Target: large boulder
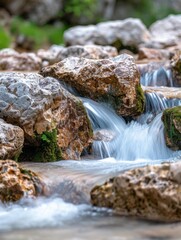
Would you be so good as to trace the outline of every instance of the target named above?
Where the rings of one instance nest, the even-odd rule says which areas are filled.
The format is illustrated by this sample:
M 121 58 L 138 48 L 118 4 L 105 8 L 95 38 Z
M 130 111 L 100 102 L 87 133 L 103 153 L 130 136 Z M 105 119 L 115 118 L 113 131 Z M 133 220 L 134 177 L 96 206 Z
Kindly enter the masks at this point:
M 7 123 L 1 119 L 0 120 L 0 159 L 11 159 L 15 158 L 15 159 L 20 155 L 24 142 L 24 134 L 23 130 L 19 127 Z
M 67 45 L 83 45 L 90 44 L 107 45 L 111 45 L 116 47 L 119 49 L 123 47 L 127 47 L 137 49 L 140 44 L 144 43 L 150 39 L 150 35 L 144 24 L 138 19 L 128 18 L 129 19 L 115 21 L 103 22 L 96 25 L 83 26 L 79 26 L 73 27 L 64 32 L 64 40 Z
M 30 154 L 25 158 L 28 160 L 47 161 L 54 161 L 60 159 L 78 159 L 84 148 L 89 145 L 92 134 L 90 123 L 82 102 L 63 88 L 57 80 L 50 77 L 45 78 L 38 74 L 28 73 L 17 73 L 13 72 L 9 73 L 0 73 L 0 117 L 10 123 L 17 125 L 23 129 L 25 134 L 25 144 L 33 146 L 33 149 L 27 149 L 23 150 L 23 154 Z
M 41 67 L 42 62 L 40 58 L 38 57 L 33 53 L 19 53 L 16 51 L 12 49 L 4 49 L 0 51 L 0 70 L 17 71 L 39 71 Z
M 165 134 L 166 142 L 167 146 L 173 149 L 174 150 L 181 150 L 181 106 L 176 106 L 178 107 L 175 107 L 167 109 L 163 112 L 162 119 L 164 124 L 165 130 Z
M 117 176 L 112 178 L 105 183 L 99 186 L 94 187 L 91 192 L 91 201 L 94 206 L 103 207 L 107 207 L 112 209 L 118 213 L 124 215 L 135 216 L 148 219 L 166 221 L 174 221 L 181 220 L 181 174 L 181 162 L 169 164 L 169 163 L 153 166 L 148 166 L 127 171 Z
M 154 23 L 150 26 L 151 40 L 148 44 L 149 45 L 156 48 L 163 48 L 176 45 L 179 45 L 181 40 L 181 31 L 180 27 L 181 23 L 181 14 L 177 15 L 171 15 L 161 20 L 159 20 Z
M 42 60 L 43 61 L 43 65 L 50 65 L 60 61 L 68 57 L 81 57 L 91 59 L 103 59 L 110 58 L 114 57 L 118 55 L 117 49 L 113 47 L 109 46 L 88 45 L 83 46 L 79 45 L 78 45 L 67 47 L 60 46 L 56 45 L 52 45 L 48 50 L 40 49 L 37 53 L 37 54 Z
M 109 102 L 113 107 L 119 115 L 126 116 L 136 116 L 140 115 L 143 111 L 144 107 L 144 97 L 139 81 L 139 73 L 134 61 L 133 57 L 126 54 L 123 54 L 119 56 L 111 59 L 100 60 L 96 60 L 74 57 L 67 58 L 60 62 L 50 66 L 46 67 L 41 70 L 41 74 L 44 76 L 51 76 L 56 78 L 70 85 L 75 88 L 78 92 L 84 96 L 89 97 L 95 100 Z
M 32 197 L 37 196 L 43 193 L 43 184 L 37 174 L 33 173 L 32 171 L 21 168 L 19 166 L 17 163 L 11 160 L 1 160 L 0 163 L 0 200 L 3 202 L 14 202 L 19 200 L 24 197 Z

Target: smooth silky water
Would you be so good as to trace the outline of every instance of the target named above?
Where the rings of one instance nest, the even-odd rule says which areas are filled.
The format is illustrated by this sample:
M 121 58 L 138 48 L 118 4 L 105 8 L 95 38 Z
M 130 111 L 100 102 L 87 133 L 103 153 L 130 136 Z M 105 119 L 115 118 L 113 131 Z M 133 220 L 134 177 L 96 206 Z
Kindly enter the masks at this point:
M 39 240 L 60 239 L 81 240 L 85 239 L 126 240 L 158 240 L 181 239 L 181 223 L 166 224 L 158 222 L 153 222 L 126 217 L 121 217 L 114 214 L 108 209 L 95 208 L 90 205 L 90 198 L 89 193 L 92 187 L 103 182 L 121 172 L 133 168 L 143 166 L 150 164 L 158 164 L 162 162 L 171 162 L 181 160 L 181 152 L 174 152 L 166 147 L 163 132 L 163 124 L 161 120 L 161 112 L 166 108 L 173 106 L 181 105 L 180 99 L 168 99 L 157 93 L 146 93 L 146 100 L 147 104 L 145 113 L 137 119 L 126 123 L 124 119 L 116 115 L 112 109 L 105 105 L 97 103 L 88 99 L 82 99 L 83 103 L 86 108 L 94 130 L 96 132 L 102 131 L 103 135 L 105 131 L 111 137 L 98 141 L 94 141 L 91 158 L 78 161 L 61 161 L 43 164 L 39 163 L 25 163 L 23 166 L 38 172 L 45 182 L 47 186 L 47 197 L 43 197 L 35 199 L 24 199 L 15 204 L 0 205 L 0 240 Z M 158 77 L 164 75 L 167 82 L 169 78 L 169 73 L 161 71 L 152 75 L 152 81 L 149 75 L 149 84 L 157 81 Z M 148 81 L 144 84 L 143 79 L 141 84 L 148 85 Z

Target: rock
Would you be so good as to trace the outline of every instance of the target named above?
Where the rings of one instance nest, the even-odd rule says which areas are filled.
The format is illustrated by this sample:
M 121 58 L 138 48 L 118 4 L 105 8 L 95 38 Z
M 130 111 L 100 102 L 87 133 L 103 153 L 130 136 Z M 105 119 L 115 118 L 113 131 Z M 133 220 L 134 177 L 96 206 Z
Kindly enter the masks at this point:
M 176 52 L 176 53 L 171 60 L 171 69 L 174 81 L 176 86 L 181 87 L 181 51 L 180 51 Z
M 145 48 L 143 48 L 143 47 L 139 49 L 138 56 L 138 60 L 144 60 L 142 59 L 151 60 L 158 61 L 163 60 L 161 61 L 168 60 L 171 58 L 172 54 L 167 50 L 163 49 L 159 49 Z
M 92 59 L 105 59 L 115 57 L 118 55 L 117 49 L 113 47 L 109 46 L 88 45 L 83 46 L 77 45 L 73 46 L 72 46 L 65 48 L 63 48 L 61 52 L 60 50 L 59 56 L 58 54 L 60 60 L 62 60 L 69 57 L 76 57 Z
M 20 154 L 23 146 L 24 140 L 24 134 L 23 130 L 19 127 L 15 126 L 12 125 L 7 123 L 1 119 L 0 120 L 0 159 L 11 159 L 15 158 L 16 159 Z
M 98 130 L 94 132 L 93 139 L 96 141 L 100 141 L 109 142 L 113 140 L 115 138 L 116 134 L 116 133 L 113 132 L 113 131 L 105 129 L 100 129 L 102 130 Z
M 119 115 L 126 116 L 136 116 L 140 115 L 143 111 L 144 107 L 144 96 L 141 88 L 139 82 L 139 73 L 132 57 L 128 55 L 124 54 L 117 57 L 110 59 L 100 60 L 96 60 L 74 57 L 67 58 L 62 61 L 51 66 L 46 67 L 41 70 L 41 74 L 44 76 L 51 76 L 56 78 L 72 86 L 81 94 L 92 99 L 102 101 L 109 102 Z
M 96 25 L 83 26 L 79 26 L 73 27 L 64 32 L 64 40 L 67 45 L 85 45 L 90 44 L 107 45 L 111 45 L 116 47 L 119 49 L 124 47 L 135 48 L 137 49 L 140 44 L 145 42 L 149 40 L 150 35 L 144 24 L 138 19 L 128 18 L 129 19 L 122 20 L 112 21 L 100 23 Z
M 19 53 L 12 49 L 4 49 L 0 51 L 0 70 L 17 71 L 36 71 L 40 70 L 41 66 L 41 59 L 38 57 L 33 53 Z
M 19 165 L 15 162 L 11 160 L 1 160 L 0 163 L 0 200 L 3 202 L 14 202 L 19 200 L 24 197 L 32 197 L 37 196 L 43 193 L 43 185 L 38 175 L 29 170 L 24 169 L 19 167 Z
M 61 10 L 62 8 L 62 0 L 29 0 L 28 2 L 25 0 L 1 0 L 1 6 L 2 6 L 8 10 L 11 14 L 16 15 L 22 15 L 26 16 L 30 20 L 42 25 L 49 21 L 50 20 L 55 18 Z
M 153 220 L 166 221 L 181 221 L 181 183 L 181 169 L 181 163 L 179 162 L 177 163 L 171 163 L 173 164 L 165 163 L 160 165 L 152 166 L 145 166 L 145 167 L 127 171 L 119 175 L 112 178 L 105 183 L 99 186 L 94 187 L 91 192 L 91 201 L 94 206 L 103 207 L 107 207 L 112 209 L 118 213 L 122 215 L 136 216 L 139 217 Z
M 167 47 L 179 44 L 181 40 L 181 31 L 180 27 L 181 23 L 181 14 L 177 14 L 179 15 L 171 15 L 161 20 L 159 20 L 152 24 L 150 28 L 151 38 L 152 47 L 164 48 Z
M 181 106 L 177 106 L 169 109 L 167 109 L 163 112 L 162 119 L 165 129 L 165 137 L 167 146 L 174 150 L 181 150 Z
M 154 87 L 142 86 L 142 88 L 145 94 L 146 93 L 156 93 L 163 96 L 164 98 L 171 99 L 177 99 L 181 101 L 181 93 L 180 88 L 168 87 Z
M 0 74 L 0 117 L 9 123 L 17 125 L 23 129 L 25 134 L 25 144 L 29 146 L 22 151 L 25 153 L 25 160 L 42 161 L 54 161 L 60 159 L 78 159 L 83 149 L 89 145 L 92 135 L 92 131 L 89 120 L 82 102 L 77 98 L 72 95 L 61 86 L 57 80 L 49 77 L 43 78 L 41 75 L 33 73 L 4 73 L 6 72 Z
M 103 59 L 110 58 L 114 57 L 118 55 L 116 48 L 109 46 L 108 46 L 88 45 L 84 46 L 79 45 L 67 47 L 60 46 L 56 45 L 53 45 L 47 50 L 40 49 L 37 53 L 38 56 L 42 59 L 43 63 L 44 66 L 53 64 L 62 60 L 68 57 L 72 57 L 70 56 L 77 57 L 81 57 L 91 59 Z

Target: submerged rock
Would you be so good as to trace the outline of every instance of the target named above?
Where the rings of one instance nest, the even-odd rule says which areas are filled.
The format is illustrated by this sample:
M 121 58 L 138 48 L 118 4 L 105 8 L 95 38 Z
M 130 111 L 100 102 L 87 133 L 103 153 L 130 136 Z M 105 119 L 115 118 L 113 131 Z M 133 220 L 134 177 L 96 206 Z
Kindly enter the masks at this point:
M 176 86 L 181 87 L 181 51 L 177 51 L 179 52 L 176 52 L 171 61 L 171 70 L 173 75 L 174 81 Z
M 12 49 L 4 49 L 0 51 L 0 70 L 17 71 L 36 71 L 40 70 L 42 62 L 40 58 L 38 57 L 33 53 L 19 53 Z
M 139 73 L 134 61 L 133 57 L 126 54 L 121 55 L 111 59 L 100 60 L 96 60 L 74 57 L 67 58 L 51 66 L 43 68 L 40 73 L 44 76 L 51 76 L 56 78 L 70 85 L 75 88 L 78 92 L 84 96 L 92 98 L 92 99 L 107 102 L 114 108 L 119 115 L 126 116 L 136 116 L 140 115 L 143 111 L 144 107 L 144 97 L 143 92 L 140 86 L 139 79 Z
M 23 152 L 25 155 L 26 160 L 47 161 L 54 161 L 60 159 L 78 159 L 83 149 L 89 145 L 92 135 L 92 131 L 88 117 L 81 101 L 63 88 L 57 80 L 50 77 L 45 78 L 38 74 L 28 73 L 0 73 L 0 96 L 1 100 L 0 105 L 0 117 L 10 123 L 17 125 L 23 129 L 25 134 L 25 144 L 33 147 L 30 149 L 24 149 Z
M 36 174 L 29 170 L 24 169 L 19 167 L 19 165 L 15 162 L 11 160 L 1 160 L 0 163 L 0 200 L 3 202 L 12 202 L 17 201 L 24 197 L 33 197 L 39 195 L 43 193 L 43 185 L 40 179 Z
M 91 201 L 94 206 L 111 208 L 121 215 L 135 216 L 148 219 L 166 221 L 176 221 L 181 220 L 181 177 L 180 179 L 181 173 L 181 163 L 174 163 L 170 164 L 166 163 L 161 165 L 153 166 L 148 166 L 127 171 L 117 176 L 112 178 L 102 185 L 94 187 L 91 192 Z
M 181 150 L 181 106 L 177 106 L 177 107 L 166 109 L 163 113 L 162 119 L 164 124 L 165 130 L 165 134 L 166 142 L 167 146 L 173 149 L 174 150 Z
M 11 159 L 15 158 L 15 159 L 20 155 L 24 142 L 24 133 L 22 129 L 20 127 L 12 125 L 7 123 L 1 119 L 0 120 L 0 159 Z
M 82 45 L 91 44 L 106 45 L 110 45 L 114 46 L 119 49 L 125 47 L 138 48 L 139 44 L 143 43 L 149 40 L 150 35 L 144 24 L 138 19 L 128 18 L 129 19 L 115 21 L 103 22 L 96 25 L 83 26 L 79 26 L 73 27 L 64 32 L 64 40 L 67 45 Z

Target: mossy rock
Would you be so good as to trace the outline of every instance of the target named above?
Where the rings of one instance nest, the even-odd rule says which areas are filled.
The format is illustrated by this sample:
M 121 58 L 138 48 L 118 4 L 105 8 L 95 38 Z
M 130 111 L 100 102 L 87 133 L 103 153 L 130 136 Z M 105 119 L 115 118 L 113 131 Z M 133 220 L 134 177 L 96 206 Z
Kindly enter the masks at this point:
M 167 146 L 174 150 L 181 150 L 181 106 L 177 106 L 169 109 L 166 109 L 163 113 L 162 119 L 164 124 L 165 130 L 165 134 L 166 142 Z

